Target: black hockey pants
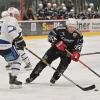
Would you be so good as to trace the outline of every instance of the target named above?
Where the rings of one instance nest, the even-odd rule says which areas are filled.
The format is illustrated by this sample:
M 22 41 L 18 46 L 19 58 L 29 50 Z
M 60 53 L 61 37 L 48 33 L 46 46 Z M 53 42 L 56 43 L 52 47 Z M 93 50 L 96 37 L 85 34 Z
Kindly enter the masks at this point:
M 48 63 L 49 64 L 53 63 L 51 62 L 53 61 L 60 57 L 60 62 L 58 68 L 57 66 L 57 70 L 61 73 L 63 73 L 66 69 L 71 61 L 71 58 L 65 55 L 68 55 L 65 53 L 61 53 L 63 52 L 59 51 L 55 48 L 51 47 L 45 54 L 42 59 L 45 59 Z M 47 65 L 41 61 L 40 61 L 33 70 L 31 74 L 30 75 L 31 78 L 36 78 Z M 57 72 L 55 72 L 53 76 L 55 79 L 56 80 L 58 80 L 60 78 L 60 74 Z

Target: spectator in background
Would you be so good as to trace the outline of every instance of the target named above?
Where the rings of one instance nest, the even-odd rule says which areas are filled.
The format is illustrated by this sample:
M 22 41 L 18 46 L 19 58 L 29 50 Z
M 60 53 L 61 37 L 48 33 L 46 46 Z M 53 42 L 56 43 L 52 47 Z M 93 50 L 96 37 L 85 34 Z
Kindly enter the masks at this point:
M 52 18 L 53 13 L 52 4 L 51 3 L 47 3 L 47 7 L 45 8 L 46 20 L 51 20 Z
M 74 9 L 71 9 L 69 13 L 68 14 L 69 18 L 76 18 Z
M 43 5 L 43 9 L 45 9 L 47 6 L 47 0 L 41 0 Z
M 74 5 L 71 0 L 67 0 L 69 1 L 65 3 L 67 4 L 65 4 L 67 8 L 68 12 L 70 12 L 70 11 L 74 6 Z
M 88 8 L 87 11 L 87 17 L 88 19 L 92 19 L 94 14 L 95 13 L 93 13 L 91 8 Z
M 31 4 L 25 12 L 24 15 L 23 20 L 35 20 L 35 18 L 33 12 Z
M 64 17 L 65 15 L 65 11 L 66 13 L 67 9 L 64 3 L 62 3 L 59 8 L 58 13 L 58 19 L 65 19 Z
M 86 12 L 81 12 L 75 16 L 77 17 L 75 18 L 80 19 L 87 19 L 87 17 L 85 13 Z
M 64 19 L 68 19 L 68 12 L 66 7 L 63 7 L 63 17 Z
M 100 13 L 99 12 L 95 12 L 94 16 L 92 17 L 97 19 L 98 18 L 100 18 Z
M 37 19 L 40 20 L 44 20 L 45 18 L 45 9 L 43 8 L 43 4 L 41 3 L 37 6 L 39 7 L 37 11 Z
M 95 4 L 91 3 L 89 4 L 89 8 L 91 8 L 92 13 L 94 10 L 94 5 Z
M 57 20 L 58 14 L 58 10 L 57 5 L 58 4 L 54 3 L 52 5 L 53 15 L 52 13 L 52 18 L 53 20 Z

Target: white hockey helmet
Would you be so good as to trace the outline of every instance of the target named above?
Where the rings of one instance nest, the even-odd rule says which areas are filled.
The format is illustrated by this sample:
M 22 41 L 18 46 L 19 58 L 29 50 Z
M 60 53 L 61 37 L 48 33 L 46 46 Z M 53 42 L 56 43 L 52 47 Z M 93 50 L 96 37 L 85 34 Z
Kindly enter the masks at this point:
M 69 28 L 69 26 L 77 28 L 77 24 L 76 19 L 72 18 L 69 18 L 66 22 L 66 24 Z
M 9 15 L 8 11 L 3 11 L 1 14 L 1 16 L 2 18 L 8 16 L 9 16 Z
M 8 13 L 11 14 L 9 15 L 13 17 L 20 16 L 20 14 L 19 10 L 13 7 L 9 7 L 11 8 L 8 8 Z
M 43 8 L 43 4 L 41 3 L 37 6 L 39 6 L 39 8 Z

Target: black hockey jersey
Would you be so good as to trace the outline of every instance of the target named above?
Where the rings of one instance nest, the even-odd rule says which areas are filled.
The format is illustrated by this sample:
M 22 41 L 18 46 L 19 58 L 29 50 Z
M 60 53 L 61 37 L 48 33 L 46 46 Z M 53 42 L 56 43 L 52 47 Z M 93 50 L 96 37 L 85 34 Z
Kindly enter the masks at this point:
M 53 47 L 57 42 L 62 41 L 66 44 L 67 49 L 72 52 L 76 51 L 80 52 L 83 44 L 83 36 L 81 32 L 77 30 L 76 29 L 73 33 L 69 33 L 67 27 L 68 26 L 60 26 L 56 28 L 55 28 L 50 32 L 48 36 L 48 40 L 52 45 Z

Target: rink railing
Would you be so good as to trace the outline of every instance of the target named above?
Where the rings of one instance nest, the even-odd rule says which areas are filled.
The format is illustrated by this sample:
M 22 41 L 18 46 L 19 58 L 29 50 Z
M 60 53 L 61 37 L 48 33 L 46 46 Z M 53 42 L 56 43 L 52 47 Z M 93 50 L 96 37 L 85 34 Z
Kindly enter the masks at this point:
M 26 36 L 42 35 L 47 35 L 48 33 L 49 32 L 54 28 L 58 26 L 61 26 L 66 24 L 67 20 L 34 20 L 32 21 L 21 21 L 19 22 L 23 30 L 23 35 Z M 99 31 L 100 33 L 100 19 L 88 19 L 80 20 L 82 19 L 77 19 L 77 24 L 78 30 L 79 28 L 82 32 L 86 32 L 91 35 L 92 34 L 100 34 Z

